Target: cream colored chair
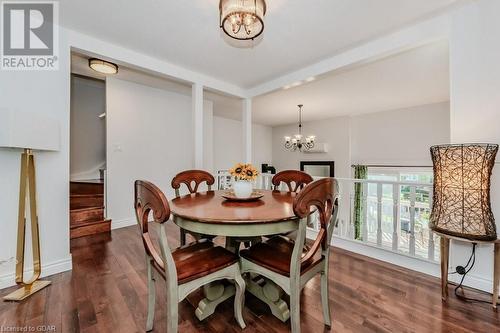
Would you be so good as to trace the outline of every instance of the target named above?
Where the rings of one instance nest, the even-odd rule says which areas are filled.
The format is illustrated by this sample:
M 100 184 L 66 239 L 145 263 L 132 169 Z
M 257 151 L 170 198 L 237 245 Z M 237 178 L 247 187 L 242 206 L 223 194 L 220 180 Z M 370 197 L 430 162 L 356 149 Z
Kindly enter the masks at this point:
M 146 259 L 148 279 L 148 308 L 146 330 L 150 332 L 153 328 L 155 305 L 155 279 L 158 277 L 165 280 L 166 287 L 167 303 L 164 307 L 167 313 L 167 332 L 176 333 L 178 329 L 178 302 L 182 301 L 188 294 L 204 285 L 217 280 L 230 279 L 235 280 L 236 293 L 234 303 L 234 312 L 236 320 L 241 327 L 246 328 L 241 311 L 244 303 L 245 283 L 240 273 L 238 256 L 222 247 L 216 246 L 210 241 L 205 239 L 176 249 L 171 252 L 168 242 L 164 224 L 169 220 L 170 212 L 168 201 L 160 189 L 150 182 L 138 180 L 135 183 L 135 207 L 137 219 L 139 225 L 146 254 Z M 160 224 L 160 254 L 156 251 L 149 229 L 148 218 L 152 212 L 153 221 Z
M 293 333 L 300 333 L 300 298 L 301 290 L 307 282 L 317 274 L 321 274 L 321 296 L 324 320 L 325 325 L 331 326 L 328 289 L 329 258 L 330 250 L 329 246 L 338 212 L 338 184 L 333 178 L 325 178 L 313 182 L 303 188 L 294 200 L 294 213 L 301 218 L 299 223 L 296 240 L 294 241 L 280 235 L 271 238 L 241 251 L 241 273 L 255 273 L 270 279 L 283 289 L 290 297 L 290 312 L 291 328 Z M 304 247 L 307 220 L 312 208 L 316 208 L 321 227 L 315 240 L 310 247 Z

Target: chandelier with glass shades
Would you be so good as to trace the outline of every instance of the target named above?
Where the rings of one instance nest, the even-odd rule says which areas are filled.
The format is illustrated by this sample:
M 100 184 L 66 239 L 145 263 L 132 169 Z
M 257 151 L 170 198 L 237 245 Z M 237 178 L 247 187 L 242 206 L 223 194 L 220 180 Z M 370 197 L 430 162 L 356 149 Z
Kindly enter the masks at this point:
M 313 148 L 315 144 L 315 136 L 311 135 L 304 138 L 302 134 L 302 109 L 303 105 L 299 103 L 299 117 L 298 134 L 295 134 L 293 138 L 290 136 L 285 136 L 285 148 L 286 148 L 292 151 L 305 151 L 309 150 Z
M 219 6 L 220 16 L 220 28 L 231 38 L 242 41 L 247 40 L 253 40 L 264 32 L 264 18 L 266 11 L 266 5 L 265 0 L 220 0 Z

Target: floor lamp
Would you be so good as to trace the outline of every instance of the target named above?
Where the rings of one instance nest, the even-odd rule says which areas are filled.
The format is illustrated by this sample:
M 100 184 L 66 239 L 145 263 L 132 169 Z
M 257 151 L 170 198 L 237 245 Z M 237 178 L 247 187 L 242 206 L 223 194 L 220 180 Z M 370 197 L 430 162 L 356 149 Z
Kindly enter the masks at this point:
M 39 280 L 41 273 L 41 263 L 39 229 L 37 211 L 36 185 L 34 151 L 59 151 L 60 131 L 58 122 L 50 118 L 38 114 L 6 109 L 0 109 L 0 148 L 22 149 L 20 173 L 17 242 L 15 277 L 15 282 L 22 287 L 3 298 L 8 301 L 20 301 L 50 285 L 50 281 L 43 281 Z M 33 275 L 27 281 L 24 277 L 26 227 L 28 226 L 26 216 L 27 204 L 29 208 L 29 218 L 31 229 L 31 244 L 33 256 Z
M 441 289 L 443 302 L 448 298 L 448 273 L 450 240 L 457 240 L 473 244 L 472 254 L 468 263 L 464 266 L 457 266 L 456 273 L 462 276 L 460 284 L 455 288 L 455 294 L 462 299 L 467 300 L 466 296 L 459 296 L 456 291 L 461 286 L 466 274 L 471 270 L 475 262 L 475 248 L 477 243 L 490 243 L 494 245 L 494 257 L 493 264 L 494 268 L 492 305 L 496 308 L 499 291 L 500 277 L 500 241 L 497 237 L 496 225 L 491 207 L 490 196 L 491 177 L 497 153 L 499 149 L 498 144 L 486 144 L 475 143 L 471 144 L 451 144 L 432 146 L 430 150 L 433 163 L 434 178 L 433 193 L 433 205 L 429 223 L 430 229 L 440 237 L 441 275 Z

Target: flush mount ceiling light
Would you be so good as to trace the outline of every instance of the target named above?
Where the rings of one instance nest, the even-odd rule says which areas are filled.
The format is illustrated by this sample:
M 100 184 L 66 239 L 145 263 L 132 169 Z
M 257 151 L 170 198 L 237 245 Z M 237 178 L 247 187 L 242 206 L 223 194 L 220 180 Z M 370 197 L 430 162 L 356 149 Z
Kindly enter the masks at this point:
M 90 60 L 89 58 L 89 67 L 95 71 L 96 71 L 103 74 L 116 74 L 118 71 L 118 67 L 116 64 L 99 59 L 95 58 L 91 58 Z
M 253 40 L 262 34 L 264 30 L 264 18 L 266 11 L 266 5 L 265 0 L 220 0 L 219 6 L 220 16 L 220 27 L 224 32 L 225 34 L 234 39 L 242 41 Z

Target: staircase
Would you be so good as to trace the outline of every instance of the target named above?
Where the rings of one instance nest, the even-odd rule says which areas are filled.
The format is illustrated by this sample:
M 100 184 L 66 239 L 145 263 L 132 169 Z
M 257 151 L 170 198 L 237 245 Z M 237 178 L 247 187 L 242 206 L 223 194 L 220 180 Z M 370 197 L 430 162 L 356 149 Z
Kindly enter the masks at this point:
M 101 180 L 86 180 L 84 181 L 74 181 L 70 182 L 70 237 L 71 239 L 110 231 L 111 224 L 111 220 L 104 217 L 104 182 Z

